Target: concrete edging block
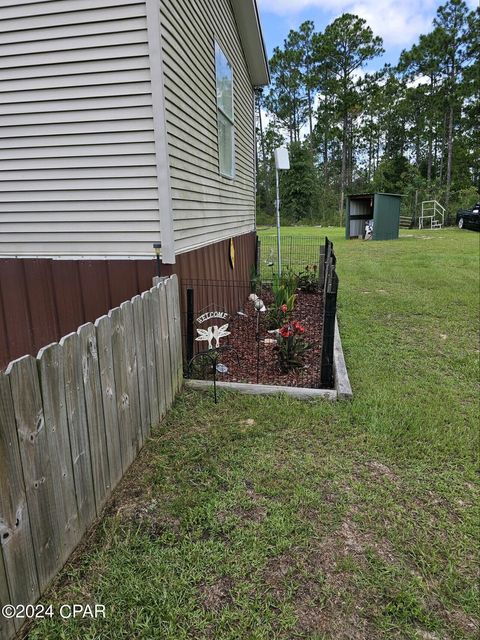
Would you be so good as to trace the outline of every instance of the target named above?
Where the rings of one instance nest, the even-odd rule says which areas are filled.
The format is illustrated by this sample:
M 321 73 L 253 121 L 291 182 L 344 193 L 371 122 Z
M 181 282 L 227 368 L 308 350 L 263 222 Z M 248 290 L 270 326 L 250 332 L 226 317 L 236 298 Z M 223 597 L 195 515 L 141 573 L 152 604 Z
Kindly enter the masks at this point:
M 345 361 L 343 351 L 340 335 L 337 316 L 335 320 L 334 349 L 334 369 L 335 387 L 338 399 L 351 399 L 353 395 L 352 389 L 350 383 Z
M 300 399 L 318 399 L 322 398 L 328 400 L 333 401 L 337 399 L 337 391 L 334 389 L 318 389 L 257 384 L 230 382 L 217 382 L 217 388 L 249 394 L 258 395 L 285 394 Z M 185 379 L 185 387 L 199 390 L 209 388 L 213 386 L 213 381 L 195 380 Z

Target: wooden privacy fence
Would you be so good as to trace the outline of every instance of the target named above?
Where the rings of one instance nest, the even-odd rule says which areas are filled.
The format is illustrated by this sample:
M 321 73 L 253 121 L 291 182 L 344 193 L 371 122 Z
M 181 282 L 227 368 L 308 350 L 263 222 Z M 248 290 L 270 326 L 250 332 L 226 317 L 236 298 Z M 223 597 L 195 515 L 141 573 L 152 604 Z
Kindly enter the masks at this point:
M 178 282 L 176 275 L 160 280 L 149 290 L 111 310 L 108 314 L 41 349 L 36 358 L 25 356 L 10 363 L 0 379 L 0 604 L 27 605 L 37 600 L 66 561 L 88 527 L 100 513 L 107 499 L 136 456 L 149 434 L 151 426 L 157 424 L 171 405 L 182 384 L 182 356 Z M 0 614 L 0 636 L 2 640 L 12 637 L 25 620 L 9 620 Z

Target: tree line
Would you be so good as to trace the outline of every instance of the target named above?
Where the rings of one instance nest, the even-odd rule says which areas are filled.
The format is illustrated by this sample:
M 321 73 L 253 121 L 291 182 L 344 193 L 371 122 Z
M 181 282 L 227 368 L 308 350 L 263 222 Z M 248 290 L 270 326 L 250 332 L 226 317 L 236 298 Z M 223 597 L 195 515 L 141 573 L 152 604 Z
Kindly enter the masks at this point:
M 480 186 L 480 144 L 479 133 L 480 111 L 480 10 L 470 11 L 463 0 L 450 0 L 438 8 L 430 33 L 421 36 L 411 48 L 402 52 L 396 65 L 386 65 L 379 71 L 365 73 L 365 67 L 384 53 L 382 38 L 374 34 L 364 19 L 349 13 L 343 14 L 319 33 L 311 20 L 303 22 L 297 30 L 291 30 L 282 47 L 275 47 L 270 63 L 272 81 L 269 88 L 257 93 L 257 218 L 259 223 L 272 221 L 275 204 L 275 182 L 273 149 L 285 143 L 289 146 L 291 170 L 281 174 L 282 211 L 285 219 L 293 223 L 341 223 L 346 193 L 378 191 L 404 194 L 403 202 L 404 214 L 414 216 L 422 199 L 437 199 L 452 217 L 457 208 L 471 206 L 477 200 Z

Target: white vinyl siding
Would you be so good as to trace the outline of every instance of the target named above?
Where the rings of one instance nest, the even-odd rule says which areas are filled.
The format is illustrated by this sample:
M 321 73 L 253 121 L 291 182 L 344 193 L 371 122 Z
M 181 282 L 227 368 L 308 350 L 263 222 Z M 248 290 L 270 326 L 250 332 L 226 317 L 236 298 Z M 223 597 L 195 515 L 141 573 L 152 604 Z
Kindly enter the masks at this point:
M 150 72 L 145 3 L 128 0 L 57 0 L 34 2 L 0 2 L 0 215 L 0 255 L 62 255 L 129 256 L 152 255 L 152 243 L 160 241 L 160 229 Z
M 160 6 L 165 84 L 165 95 L 176 252 L 183 252 L 253 230 L 255 210 L 253 90 L 229 0 L 161 0 Z M 233 180 L 220 175 L 215 62 L 215 41 L 220 44 L 233 68 L 235 129 L 235 174 Z

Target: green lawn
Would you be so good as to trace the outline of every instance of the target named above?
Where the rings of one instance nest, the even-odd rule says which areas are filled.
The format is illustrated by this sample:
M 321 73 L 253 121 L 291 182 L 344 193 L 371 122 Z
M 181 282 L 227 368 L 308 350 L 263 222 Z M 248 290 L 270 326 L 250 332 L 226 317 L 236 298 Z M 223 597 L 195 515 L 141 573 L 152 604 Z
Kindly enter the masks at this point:
M 390 242 L 344 241 L 341 229 L 284 229 L 284 233 L 329 235 L 335 242 L 340 280 L 339 321 L 355 399 L 348 403 L 302 402 L 283 397 L 263 398 L 222 393 L 216 407 L 208 394 L 185 392 L 134 463 L 102 520 L 74 561 L 67 566 L 43 603 L 99 603 L 107 606 L 105 621 L 42 621 L 31 630 L 30 639 L 127 640 L 180 640 L 184 638 L 225 640 L 414 638 L 432 640 L 478 637 L 477 549 L 478 529 L 476 457 L 478 453 L 478 390 L 479 233 L 454 230 L 404 232 L 399 240 Z

